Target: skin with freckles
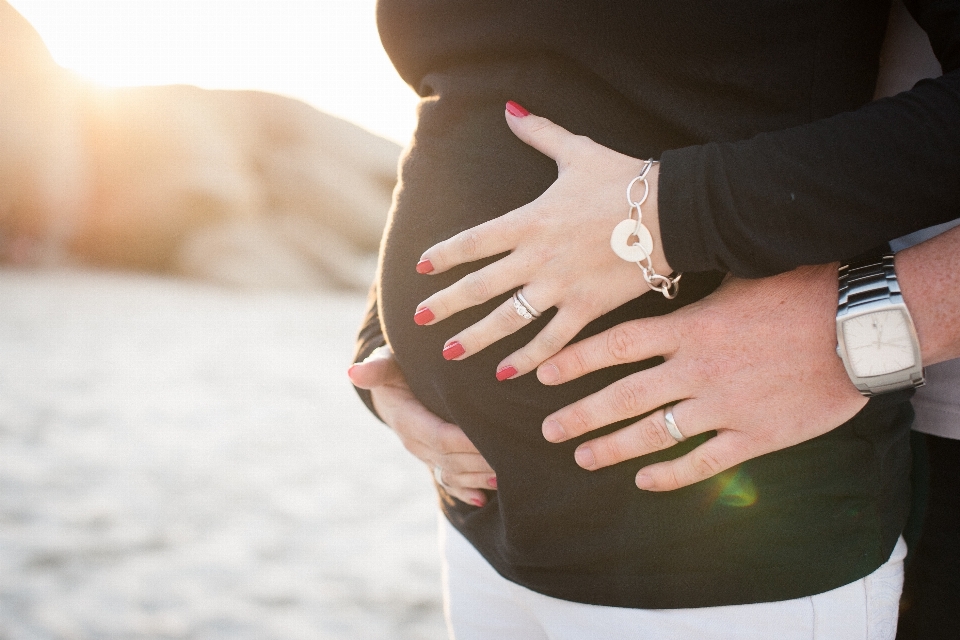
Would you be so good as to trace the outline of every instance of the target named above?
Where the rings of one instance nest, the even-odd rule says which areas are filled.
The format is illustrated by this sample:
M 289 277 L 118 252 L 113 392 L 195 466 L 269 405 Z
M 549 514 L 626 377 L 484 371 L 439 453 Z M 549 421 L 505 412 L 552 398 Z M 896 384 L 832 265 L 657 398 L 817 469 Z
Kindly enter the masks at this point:
M 665 363 L 632 375 L 547 417 L 542 425 L 545 439 L 559 443 L 622 419 L 652 413 L 625 428 L 581 444 L 574 455 L 582 468 L 595 470 L 676 445 L 665 427 L 663 405 L 674 402 L 673 416 L 685 437 L 715 431 L 716 435 L 683 456 L 642 468 L 635 477 L 639 488 L 658 491 L 669 490 L 699 482 L 744 461 L 819 436 L 851 418 L 867 403 L 850 381 L 836 352 L 837 264 L 801 268 L 785 274 L 757 280 L 727 279 L 715 293 L 670 315 L 628 322 L 568 347 L 539 367 L 537 374 L 543 384 L 556 385 L 601 368 L 663 355 Z M 928 365 L 960 356 L 960 233 L 960 227 L 896 255 L 896 268 L 901 289 L 917 329 L 923 362 Z
M 636 264 L 622 260 L 611 250 L 610 235 L 615 226 L 630 215 L 625 188 L 640 172 L 645 162 L 606 148 L 585 137 L 574 135 L 548 120 L 508 105 L 505 115 L 508 126 L 521 140 L 558 162 L 558 179 L 536 201 L 443 241 L 425 251 L 416 269 L 420 274 L 439 274 L 455 266 L 509 251 L 507 256 L 474 272 L 418 304 L 415 320 L 418 324 L 435 324 L 462 310 L 523 286 L 523 297 L 539 312 L 557 306 L 558 313 L 530 343 L 501 361 L 495 370 L 501 382 L 528 373 L 563 347 L 590 321 L 649 291 Z M 512 300 L 508 300 L 479 322 L 450 337 L 445 346 L 444 357 L 455 342 L 463 347 L 453 359 L 464 359 L 531 322 L 517 313 Z M 658 166 L 654 164 L 648 175 L 649 194 L 642 208 L 642 221 L 654 237 L 653 266 L 660 275 L 672 273 L 662 253 L 656 209 Z M 631 197 L 640 199 L 644 185 L 637 184 Z
M 867 402 L 852 385 L 835 351 L 836 265 L 801 268 L 789 273 L 760 280 L 727 279 L 715 293 L 669 315 L 626 323 L 570 346 L 538 368 L 538 378 L 545 384 L 560 384 L 601 368 L 663 355 L 665 363 L 630 376 L 547 417 L 542 427 L 545 439 L 559 443 L 621 420 L 653 412 L 623 429 L 581 444 L 574 455 L 579 466 L 594 470 L 676 445 L 665 426 L 663 405 L 678 402 L 672 412 L 682 435 L 689 437 L 715 430 L 717 435 L 680 458 L 642 468 L 636 479 L 640 489 L 669 490 L 697 482 L 750 458 L 796 444 L 826 432 L 853 417 Z

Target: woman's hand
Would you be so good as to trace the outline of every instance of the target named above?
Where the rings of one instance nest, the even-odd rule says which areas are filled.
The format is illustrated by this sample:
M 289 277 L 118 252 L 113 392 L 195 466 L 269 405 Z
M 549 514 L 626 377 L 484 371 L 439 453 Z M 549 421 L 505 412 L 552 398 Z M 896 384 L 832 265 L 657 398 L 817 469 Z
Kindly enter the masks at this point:
M 640 172 L 645 162 L 608 149 L 585 137 L 574 135 L 549 120 L 530 114 L 514 103 L 508 103 L 506 117 L 509 127 L 521 140 L 558 162 L 558 180 L 535 201 L 429 248 L 423 255 L 416 271 L 437 274 L 457 265 L 509 251 L 509 255 L 473 273 L 424 300 L 418 307 L 415 319 L 419 324 L 435 324 L 462 310 L 522 287 L 524 297 L 536 311 L 557 307 L 557 313 L 530 343 L 499 363 L 496 374 L 500 381 L 527 373 L 565 346 L 587 323 L 648 291 L 638 265 L 619 258 L 610 247 L 612 229 L 630 214 L 625 188 Z M 531 322 L 520 315 L 510 299 L 484 319 L 448 339 L 443 354 L 450 359 L 466 358 Z M 642 220 L 654 239 L 653 266 L 658 274 L 669 275 L 671 271 L 662 253 L 656 209 L 658 165 L 654 165 L 648 174 L 649 193 L 642 208 Z M 633 199 L 639 199 L 644 192 L 642 183 L 634 186 Z
M 443 484 L 449 494 L 464 502 L 480 507 L 486 505 L 487 497 L 481 489 L 496 490 L 496 474 L 458 426 L 445 422 L 425 408 L 413 395 L 400 370 L 389 347 L 380 347 L 361 363 L 353 365 L 347 372 L 356 387 L 369 389 L 377 412 L 387 425 L 394 430 L 407 450 L 427 465 Z
M 715 430 L 718 434 L 677 459 L 648 466 L 638 472 L 636 481 L 641 490 L 670 490 L 699 482 L 744 461 L 819 436 L 852 418 L 868 401 L 854 388 L 836 352 L 835 318 L 837 283 L 836 265 L 801 268 L 778 276 L 753 281 L 728 278 L 714 294 L 668 315 L 628 322 L 568 347 L 538 368 L 538 378 L 545 384 L 559 384 L 605 367 L 664 355 L 665 363 L 632 375 L 545 418 L 543 436 L 551 442 L 562 442 L 615 422 L 653 412 L 633 424 L 578 446 L 574 459 L 583 469 L 594 470 L 674 446 L 677 442 L 666 427 L 664 405 L 676 403 L 671 412 L 682 437 L 689 437 Z

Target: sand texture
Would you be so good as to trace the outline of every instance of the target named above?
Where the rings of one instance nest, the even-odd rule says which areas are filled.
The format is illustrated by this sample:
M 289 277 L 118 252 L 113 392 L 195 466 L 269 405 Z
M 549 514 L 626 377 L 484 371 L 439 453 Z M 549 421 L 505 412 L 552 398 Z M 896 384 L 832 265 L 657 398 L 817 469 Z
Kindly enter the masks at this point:
M 443 637 L 435 527 L 435 499 L 427 471 L 361 406 L 344 375 L 363 302 L 356 294 L 244 293 L 175 280 L 92 272 L 4 270 L 0 280 L 0 640 L 93 639 L 438 639 Z

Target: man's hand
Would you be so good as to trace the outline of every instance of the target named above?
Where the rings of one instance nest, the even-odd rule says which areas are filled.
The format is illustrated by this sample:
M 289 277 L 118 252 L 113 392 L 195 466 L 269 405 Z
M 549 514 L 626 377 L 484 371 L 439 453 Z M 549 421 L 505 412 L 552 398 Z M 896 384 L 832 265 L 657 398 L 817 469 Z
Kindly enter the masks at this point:
M 594 470 L 673 446 L 677 442 L 666 429 L 664 404 L 677 403 L 672 412 L 681 434 L 687 437 L 715 430 L 717 435 L 677 459 L 644 467 L 635 478 L 639 488 L 661 492 L 699 482 L 746 460 L 817 437 L 852 418 L 868 401 L 853 387 L 836 352 L 835 320 L 837 279 L 836 265 L 799 268 L 789 273 L 758 280 L 727 279 L 718 290 L 706 298 L 666 316 L 630 321 L 564 349 L 538 368 L 538 378 L 545 384 L 559 384 L 608 366 L 664 355 L 665 363 L 630 376 L 545 418 L 543 436 L 552 443 L 564 441 L 620 420 L 653 412 L 630 426 L 579 445 L 574 456 L 581 467 Z
M 380 347 L 361 363 L 353 365 L 347 372 L 356 387 L 369 389 L 377 412 L 386 424 L 394 430 L 407 450 L 433 470 L 440 467 L 442 480 L 448 493 L 460 500 L 479 507 L 486 504 L 487 498 L 482 489 L 496 489 L 496 474 L 458 426 L 445 422 L 427 409 L 415 398 L 398 367 L 390 347 Z

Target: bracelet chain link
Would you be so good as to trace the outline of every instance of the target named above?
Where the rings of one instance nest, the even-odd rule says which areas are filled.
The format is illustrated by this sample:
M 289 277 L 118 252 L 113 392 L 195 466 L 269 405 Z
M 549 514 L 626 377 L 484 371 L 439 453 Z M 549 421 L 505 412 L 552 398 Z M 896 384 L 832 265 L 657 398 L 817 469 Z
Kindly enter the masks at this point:
M 682 276 L 681 272 L 670 276 L 658 274 L 652 264 L 651 256 L 645 252 L 644 258 L 637 262 L 643 277 L 650 289 L 660 292 L 666 299 L 673 299 L 678 295 L 679 282 Z M 658 164 L 658 161 L 651 159 L 646 160 L 639 175 L 628 184 L 627 191 L 627 201 L 630 208 L 628 216 L 631 220 L 635 209 L 637 213 L 637 231 L 639 231 L 642 224 L 641 206 L 646 200 L 649 194 L 649 185 L 647 181 L 647 176 L 654 164 Z M 642 182 L 644 189 L 642 197 L 638 200 L 634 201 L 631 196 L 633 186 L 638 181 Z

